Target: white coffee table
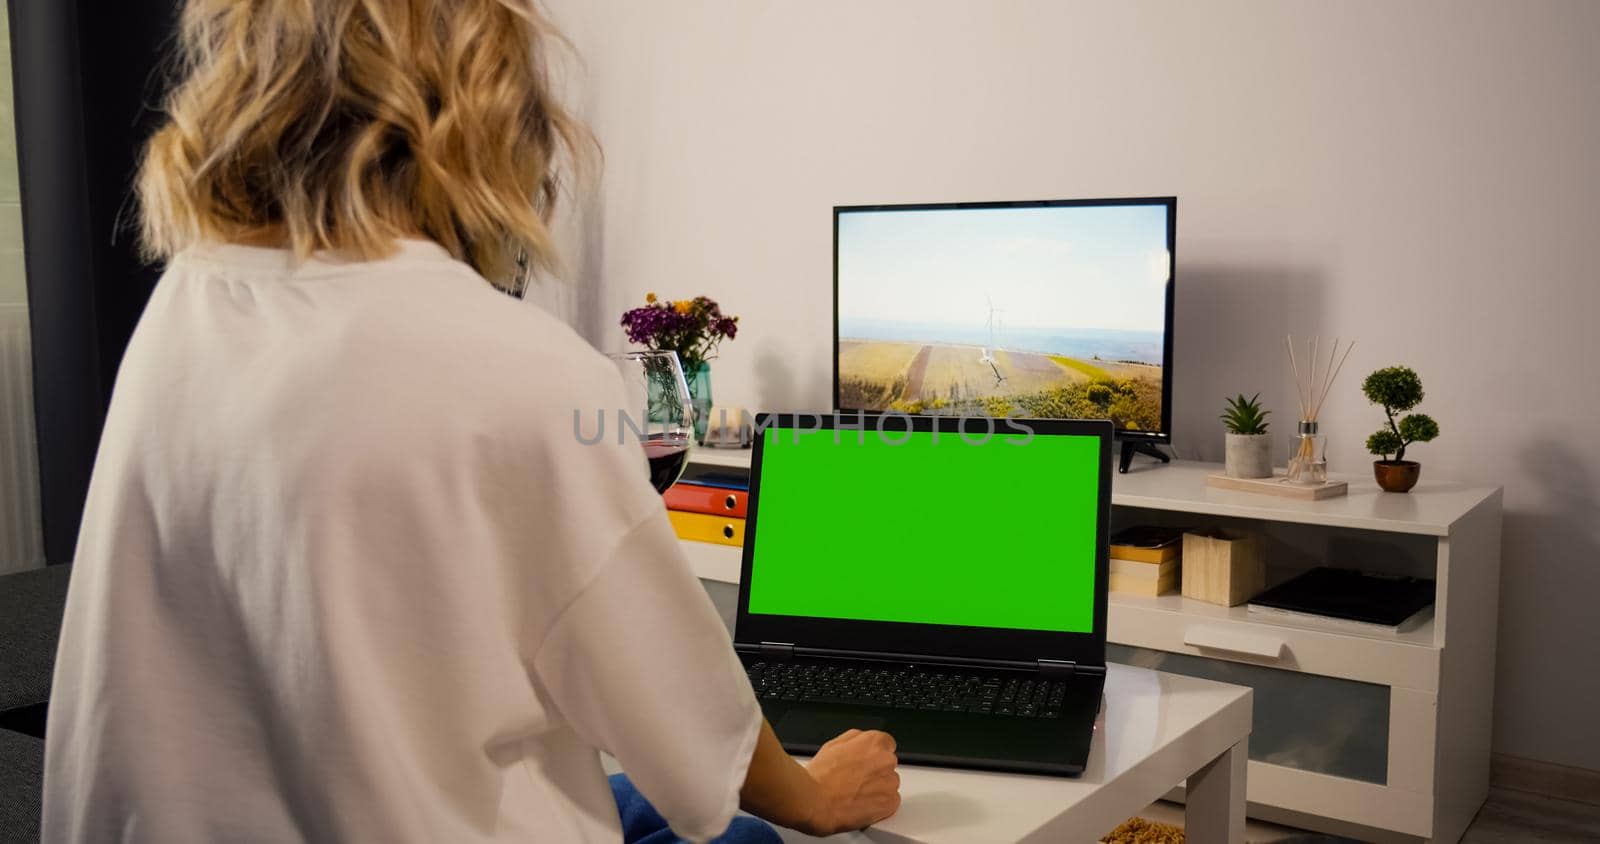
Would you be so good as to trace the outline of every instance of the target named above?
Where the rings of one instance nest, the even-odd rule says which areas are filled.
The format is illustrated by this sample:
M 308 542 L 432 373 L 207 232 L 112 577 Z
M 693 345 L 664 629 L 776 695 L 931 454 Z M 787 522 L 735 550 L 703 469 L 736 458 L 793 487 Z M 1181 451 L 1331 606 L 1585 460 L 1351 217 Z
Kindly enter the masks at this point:
M 1077 779 L 967 771 L 907 765 L 901 767 L 903 804 L 896 816 L 861 833 L 827 839 L 837 842 L 1093 842 L 1180 784 L 1187 782 L 1186 838 L 1194 844 L 1244 841 L 1246 752 L 1251 725 L 1251 689 L 1120 665 L 1109 665 L 1103 709 L 1085 773 Z M 821 840 L 783 831 L 785 842 L 804 842 Z

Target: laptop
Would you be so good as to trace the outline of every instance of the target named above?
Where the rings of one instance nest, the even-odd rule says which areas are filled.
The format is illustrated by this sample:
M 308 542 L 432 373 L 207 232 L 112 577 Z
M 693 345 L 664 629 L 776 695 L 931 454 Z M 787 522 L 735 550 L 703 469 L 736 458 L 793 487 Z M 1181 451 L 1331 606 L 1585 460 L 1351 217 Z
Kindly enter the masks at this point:
M 846 729 L 880 729 L 894 735 L 902 762 L 1074 777 L 1084 769 L 1104 688 L 1112 424 L 1104 421 L 1026 420 L 859 414 L 819 416 L 763 414 L 757 417 L 734 644 L 765 713 L 788 752 L 809 755 Z

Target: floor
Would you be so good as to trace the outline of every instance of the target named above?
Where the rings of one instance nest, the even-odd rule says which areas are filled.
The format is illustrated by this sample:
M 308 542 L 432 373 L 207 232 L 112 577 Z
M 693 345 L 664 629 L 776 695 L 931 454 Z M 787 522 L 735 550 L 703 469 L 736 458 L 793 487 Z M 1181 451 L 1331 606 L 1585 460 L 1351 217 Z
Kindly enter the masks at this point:
M 1600 805 L 1580 803 L 1504 789 L 1491 789 L 1489 799 L 1464 837 L 1463 844 L 1501 844 L 1505 842 L 1600 842 Z
M 1574 802 L 1506 789 L 1492 788 L 1488 800 L 1461 840 L 1461 844 L 1524 844 L 1530 842 L 1549 842 L 1562 844 L 1584 842 L 1600 842 L 1600 805 Z M 1300 830 L 1252 820 L 1247 823 L 1246 837 L 1248 844 L 1287 844 L 1291 842 L 1314 842 L 1329 844 L 1351 840 L 1324 836 L 1313 836 Z M 1140 815 L 1148 820 L 1181 826 L 1183 807 L 1177 804 L 1158 802 Z

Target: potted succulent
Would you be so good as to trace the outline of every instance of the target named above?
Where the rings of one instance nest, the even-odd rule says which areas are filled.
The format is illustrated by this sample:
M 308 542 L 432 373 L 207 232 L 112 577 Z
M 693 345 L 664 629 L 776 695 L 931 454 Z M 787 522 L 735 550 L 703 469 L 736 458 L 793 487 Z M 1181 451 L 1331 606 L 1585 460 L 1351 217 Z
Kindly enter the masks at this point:
M 1268 425 L 1264 418 L 1271 413 L 1260 408 L 1259 393 L 1247 400 L 1242 394 L 1226 400 L 1225 411 L 1221 417 L 1227 429 L 1225 447 L 1225 471 L 1228 477 L 1252 479 L 1272 477 L 1271 439 L 1267 432 Z
M 1425 394 L 1418 374 L 1408 367 L 1396 366 L 1380 369 L 1370 374 L 1363 382 L 1362 389 L 1368 400 L 1384 408 L 1388 424 L 1367 438 L 1366 446 L 1370 453 L 1384 458 L 1374 462 L 1375 477 L 1380 487 L 1389 492 L 1408 492 L 1420 478 L 1420 463 L 1405 459 L 1407 448 L 1414 443 L 1431 441 L 1439 435 L 1439 425 L 1427 414 L 1411 413 L 1397 419 L 1397 414 L 1405 413 L 1420 404 Z

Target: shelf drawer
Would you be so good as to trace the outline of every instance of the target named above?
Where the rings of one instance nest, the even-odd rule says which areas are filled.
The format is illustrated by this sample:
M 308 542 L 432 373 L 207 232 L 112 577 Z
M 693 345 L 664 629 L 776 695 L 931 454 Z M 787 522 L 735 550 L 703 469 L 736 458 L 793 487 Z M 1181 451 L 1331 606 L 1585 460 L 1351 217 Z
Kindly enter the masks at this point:
M 1373 635 L 1268 621 L 1249 614 L 1247 607 L 1222 607 L 1174 595 L 1155 597 L 1111 594 L 1108 609 L 1108 642 L 1200 657 L 1212 657 L 1380 685 L 1434 692 L 1438 689 L 1441 648 L 1435 647 L 1432 621 L 1420 629 L 1397 635 Z
M 1107 646 L 1108 661 L 1251 687 L 1254 691 L 1253 727 L 1249 747 L 1250 760 L 1382 785 L 1388 782 L 1390 718 L 1390 687 L 1261 666 L 1118 645 Z
M 1326 818 L 1425 837 L 1432 835 L 1434 770 L 1437 729 L 1437 694 L 1236 661 L 1108 643 L 1107 661 L 1247 686 L 1254 689 L 1248 799 L 1252 806 L 1265 806 L 1307 816 Z

